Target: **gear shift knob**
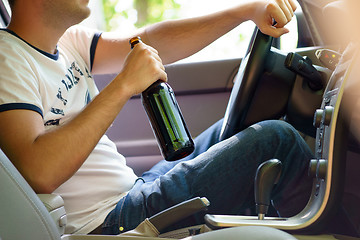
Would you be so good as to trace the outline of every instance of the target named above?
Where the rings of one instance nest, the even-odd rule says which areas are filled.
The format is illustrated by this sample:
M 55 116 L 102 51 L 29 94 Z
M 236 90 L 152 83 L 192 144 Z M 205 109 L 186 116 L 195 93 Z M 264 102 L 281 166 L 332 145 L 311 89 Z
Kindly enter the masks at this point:
M 279 160 L 275 159 L 271 159 L 263 163 L 258 167 L 255 178 L 255 182 L 254 187 L 255 197 L 256 209 L 258 216 L 259 220 L 263 220 L 270 204 L 271 190 L 272 192 L 273 187 L 279 180 L 281 174 L 282 164 Z

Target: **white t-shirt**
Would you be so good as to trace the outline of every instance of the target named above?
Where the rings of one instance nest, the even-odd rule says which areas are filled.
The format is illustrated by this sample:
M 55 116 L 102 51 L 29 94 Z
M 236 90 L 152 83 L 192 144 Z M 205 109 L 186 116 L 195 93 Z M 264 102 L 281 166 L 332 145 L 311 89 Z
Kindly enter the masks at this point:
M 82 110 L 98 92 L 97 88 L 90 73 L 93 58 L 99 34 L 92 30 L 78 27 L 71 28 L 63 35 L 58 44 L 56 54 L 50 54 L 42 51 L 27 43 L 14 33 L 8 30 L 0 29 L 0 112 L 15 109 L 25 109 L 35 111 L 42 115 L 45 127 L 50 128 L 58 127 Z M 133 185 L 137 177 L 132 170 L 126 166 L 125 158 L 117 152 L 116 145 L 105 136 L 103 136 L 91 154 L 76 174 L 53 192 L 61 195 L 64 200 L 68 219 L 66 233 L 89 233 L 103 222 L 106 216 Z

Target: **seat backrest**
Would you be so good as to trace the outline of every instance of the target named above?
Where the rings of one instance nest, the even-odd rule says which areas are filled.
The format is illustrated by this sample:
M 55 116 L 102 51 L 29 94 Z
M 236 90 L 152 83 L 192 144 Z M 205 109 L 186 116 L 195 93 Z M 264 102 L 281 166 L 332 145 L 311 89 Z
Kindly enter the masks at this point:
M 24 239 L 31 240 L 45 240 L 60 239 L 60 234 L 54 222 L 50 216 L 47 210 L 36 194 L 2 151 L 0 149 L 0 239 L 3 240 Z

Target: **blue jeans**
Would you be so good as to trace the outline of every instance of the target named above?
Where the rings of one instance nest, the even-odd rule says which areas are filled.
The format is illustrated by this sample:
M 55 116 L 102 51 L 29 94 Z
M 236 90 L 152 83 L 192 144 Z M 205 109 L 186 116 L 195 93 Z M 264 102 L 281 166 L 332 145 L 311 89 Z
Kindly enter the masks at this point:
M 308 200 L 311 191 L 312 181 L 307 172 L 309 161 L 312 157 L 312 152 L 295 129 L 283 121 L 270 120 L 256 124 L 221 142 L 218 141 L 222 120 L 216 123 L 195 139 L 195 150 L 191 155 L 181 160 L 174 162 L 161 161 L 141 177 L 125 197 L 121 199 L 115 208 L 108 215 L 102 227 L 103 234 L 121 234 L 119 227 L 124 231 L 132 230 L 143 220 L 167 208 L 194 197 L 206 197 L 211 202 L 207 213 L 216 214 L 239 214 L 255 205 L 254 200 L 254 179 L 257 167 L 264 161 L 274 158 L 279 159 L 283 164 L 283 170 L 280 180 L 272 192 L 272 203 L 280 216 L 291 216 L 296 214 L 304 208 Z M 203 224 L 203 214 L 196 214 L 191 218 L 185 220 L 187 225 Z M 171 228 L 184 227 L 182 223 Z

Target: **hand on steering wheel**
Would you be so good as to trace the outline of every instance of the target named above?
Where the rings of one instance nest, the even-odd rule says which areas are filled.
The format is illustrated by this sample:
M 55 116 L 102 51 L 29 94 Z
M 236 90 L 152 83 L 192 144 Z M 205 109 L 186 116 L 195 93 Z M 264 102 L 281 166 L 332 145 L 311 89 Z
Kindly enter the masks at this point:
M 290 22 L 292 18 L 297 7 L 295 0 L 273 0 L 268 2 L 260 2 L 250 19 L 256 24 L 262 33 L 275 37 L 279 37 L 283 34 L 290 31 L 284 26 L 289 22 Z M 272 24 L 275 20 L 276 24 Z

